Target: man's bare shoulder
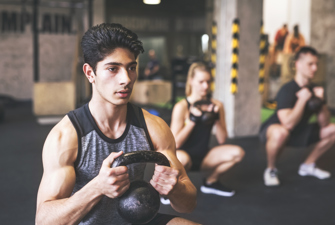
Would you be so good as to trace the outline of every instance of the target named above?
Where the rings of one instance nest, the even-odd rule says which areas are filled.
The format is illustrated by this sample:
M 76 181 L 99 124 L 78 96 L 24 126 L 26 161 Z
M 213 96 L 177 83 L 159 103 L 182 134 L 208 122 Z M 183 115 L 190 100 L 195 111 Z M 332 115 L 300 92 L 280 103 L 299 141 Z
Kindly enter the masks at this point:
M 155 129 L 155 131 L 162 131 L 169 128 L 165 121 L 161 118 L 157 116 L 153 115 L 147 111 L 143 109 L 142 109 L 145 120 L 149 130 L 149 126 L 150 127 Z
M 59 123 L 54 126 L 48 135 L 43 148 L 43 160 L 47 160 L 51 158 L 58 158 L 60 165 L 67 165 L 71 164 L 75 161 L 77 154 L 78 144 L 78 140 L 77 133 L 68 116 L 65 116 Z
M 174 144 L 174 139 L 169 127 L 165 121 L 161 118 L 157 116 L 151 114 L 147 111 L 143 109 L 142 109 L 146 124 L 148 128 L 149 133 L 155 148 L 160 149 L 158 148 L 168 149 L 173 148 Z

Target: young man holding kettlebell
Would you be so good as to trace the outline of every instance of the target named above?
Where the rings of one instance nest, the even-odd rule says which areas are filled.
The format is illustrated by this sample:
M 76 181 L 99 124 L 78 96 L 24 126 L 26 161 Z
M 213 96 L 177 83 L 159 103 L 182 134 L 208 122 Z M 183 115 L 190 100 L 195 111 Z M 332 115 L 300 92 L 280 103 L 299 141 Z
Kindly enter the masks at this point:
M 329 178 L 332 174 L 319 168 L 315 164 L 322 154 L 323 154 L 333 146 L 335 142 L 335 124 L 330 123 L 330 113 L 325 103 L 324 94 L 324 89 L 315 85 L 311 81 L 314 77 L 317 70 L 318 54 L 315 49 L 306 46 L 301 48 L 295 55 L 295 61 L 296 73 L 294 79 L 283 86 L 278 93 L 277 98 L 277 108 L 275 113 L 266 121 L 262 125 L 260 132 L 260 138 L 262 142 L 266 143 L 267 161 L 267 167 L 264 173 L 264 182 L 266 186 L 278 186 L 280 182 L 277 175 L 277 170 L 275 164 L 279 154 L 284 146 L 306 147 L 313 144 L 313 149 L 299 169 L 298 173 L 302 176 L 312 176 L 321 179 Z M 318 110 L 317 107 L 311 107 L 311 99 L 313 95 L 321 100 L 321 105 Z M 309 123 L 309 119 L 313 114 L 317 115 L 317 123 Z
M 143 178 L 145 164 L 134 164 L 110 168 L 113 161 L 124 153 L 136 151 L 151 150 L 163 153 L 170 162 L 171 167 L 155 165 L 155 171 L 150 183 L 160 194 L 169 197 L 172 208 L 181 213 L 189 213 L 196 207 L 196 190 L 176 156 L 175 143 L 173 136 L 167 124 L 161 119 L 140 108 L 128 103 L 137 74 L 136 69 L 137 65 L 136 58 L 143 50 L 142 44 L 134 33 L 118 24 L 102 24 L 91 28 L 84 35 L 81 43 L 85 62 L 83 70 L 92 87 L 93 94 L 89 103 L 69 113 L 52 129 L 47 138 L 43 150 L 43 163 L 44 171 L 38 193 L 37 201 L 36 224 L 129 224 L 118 213 L 116 206 L 116 199 L 127 191 L 131 181 Z M 149 224 L 196 224 L 179 217 L 162 214 L 158 214 Z

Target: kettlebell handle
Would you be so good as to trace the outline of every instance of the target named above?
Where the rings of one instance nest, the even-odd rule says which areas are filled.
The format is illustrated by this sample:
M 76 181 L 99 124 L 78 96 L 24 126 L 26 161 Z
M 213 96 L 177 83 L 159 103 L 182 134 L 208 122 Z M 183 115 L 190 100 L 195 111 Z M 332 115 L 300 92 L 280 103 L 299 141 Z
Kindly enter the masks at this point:
M 313 90 L 315 86 L 314 86 L 310 84 L 305 86 L 307 88 L 308 88 L 314 98 L 315 95 L 314 92 L 314 90 Z
M 130 164 L 137 163 L 156 163 L 159 165 L 161 165 L 170 167 L 170 165 L 169 161 L 165 155 L 159 152 L 153 151 L 134 151 L 136 152 L 132 152 L 124 154 L 120 156 L 114 160 L 111 166 L 112 168 L 120 166 L 126 166 Z

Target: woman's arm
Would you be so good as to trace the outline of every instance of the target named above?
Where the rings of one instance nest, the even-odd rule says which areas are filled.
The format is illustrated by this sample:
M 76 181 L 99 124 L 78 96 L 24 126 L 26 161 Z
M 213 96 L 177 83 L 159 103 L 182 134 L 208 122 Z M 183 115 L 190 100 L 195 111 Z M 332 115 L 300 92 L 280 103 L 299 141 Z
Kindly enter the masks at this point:
M 225 118 L 225 112 L 223 104 L 220 101 L 212 99 L 216 107 L 218 107 L 219 118 L 216 122 L 215 124 L 216 128 L 216 137 L 219 144 L 223 144 L 225 141 L 228 135 L 227 132 Z
M 173 109 L 171 120 L 171 125 L 170 127 L 175 139 L 176 144 L 176 148 L 178 149 L 185 143 L 192 131 L 196 123 L 192 121 L 187 117 L 186 122 L 185 121 L 185 114 L 189 114 L 186 100 L 182 100 L 181 102 L 177 103 Z

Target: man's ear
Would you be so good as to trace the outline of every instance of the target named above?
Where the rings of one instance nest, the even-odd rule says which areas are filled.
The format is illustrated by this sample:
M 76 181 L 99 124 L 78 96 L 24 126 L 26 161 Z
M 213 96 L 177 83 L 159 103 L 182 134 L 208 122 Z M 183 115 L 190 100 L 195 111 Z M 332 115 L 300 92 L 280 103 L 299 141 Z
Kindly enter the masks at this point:
M 301 63 L 299 60 L 299 59 L 295 61 L 295 69 L 297 70 L 299 67 Z
M 91 66 L 87 63 L 86 62 L 83 66 L 83 70 L 87 78 L 90 83 L 94 83 L 95 79 L 95 74 Z

